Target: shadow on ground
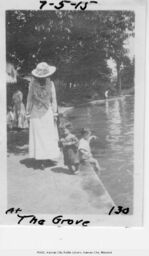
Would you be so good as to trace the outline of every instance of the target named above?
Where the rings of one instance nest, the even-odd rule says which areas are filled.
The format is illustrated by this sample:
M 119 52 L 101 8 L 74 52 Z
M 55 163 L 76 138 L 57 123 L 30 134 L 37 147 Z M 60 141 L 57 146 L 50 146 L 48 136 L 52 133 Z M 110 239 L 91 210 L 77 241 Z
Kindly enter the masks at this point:
M 41 162 L 31 158 L 27 158 L 20 161 L 20 163 L 24 165 L 28 168 L 39 169 L 41 169 Z M 50 168 L 56 165 L 56 162 L 48 160 L 45 160 L 44 163 L 45 168 L 51 167 Z
M 74 175 L 69 169 L 62 167 L 53 167 L 55 168 L 51 168 L 51 172 L 52 171 L 56 173 L 63 173 L 69 175 Z

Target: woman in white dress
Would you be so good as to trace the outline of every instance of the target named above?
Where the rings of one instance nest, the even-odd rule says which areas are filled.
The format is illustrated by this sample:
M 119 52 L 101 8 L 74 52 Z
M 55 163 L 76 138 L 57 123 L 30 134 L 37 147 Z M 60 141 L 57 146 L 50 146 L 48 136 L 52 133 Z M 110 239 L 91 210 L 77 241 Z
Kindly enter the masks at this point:
M 55 88 L 54 84 L 49 77 L 56 71 L 56 67 L 50 66 L 44 62 L 38 64 L 36 68 L 32 72 L 33 77 L 30 86 L 28 94 L 26 112 L 27 110 L 27 116 L 30 116 L 29 139 L 29 157 L 40 161 L 41 169 L 44 169 L 44 160 L 48 160 L 47 159 L 56 161 L 60 155 L 60 150 L 58 146 L 58 140 L 59 142 L 57 127 L 55 122 L 57 115 L 57 104 Z

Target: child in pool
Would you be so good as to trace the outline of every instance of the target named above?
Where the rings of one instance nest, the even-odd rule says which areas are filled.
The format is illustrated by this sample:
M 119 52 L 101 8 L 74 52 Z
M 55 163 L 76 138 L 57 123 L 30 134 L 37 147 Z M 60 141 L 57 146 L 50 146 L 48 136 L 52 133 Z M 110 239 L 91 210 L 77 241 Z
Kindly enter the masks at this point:
M 63 133 L 63 137 L 60 140 L 60 148 L 61 146 L 63 150 L 64 160 L 64 164 L 68 166 L 69 170 L 71 170 L 74 174 L 78 174 L 79 172 L 79 166 L 78 149 L 78 141 L 77 137 L 73 134 L 72 134 L 70 130 L 71 130 L 71 126 L 69 123 L 62 128 Z
M 78 151 L 79 149 L 79 154 L 80 162 L 84 162 L 86 161 L 88 162 L 93 166 L 94 170 L 100 173 L 101 169 L 99 164 L 97 160 L 92 156 L 90 145 L 91 140 L 96 139 L 96 136 L 92 135 L 91 136 L 91 131 L 87 128 L 83 128 L 81 131 L 82 138 L 80 139 L 79 144 Z

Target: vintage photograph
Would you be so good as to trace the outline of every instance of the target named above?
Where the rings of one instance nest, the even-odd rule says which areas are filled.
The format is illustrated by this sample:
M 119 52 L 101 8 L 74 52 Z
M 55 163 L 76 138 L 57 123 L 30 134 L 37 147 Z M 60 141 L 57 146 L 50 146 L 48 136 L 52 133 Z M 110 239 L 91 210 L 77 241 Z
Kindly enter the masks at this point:
M 135 116 L 134 112 L 135 102 L 135 12 L 131 10 L 109 10 L 85 11 L 57 10 L 48 11 L 22 10 L 6 10 L 6 62 L 7 82 L 6 86 L 7 96 L 7 208 L 21 208 L 25 213 L 34 214 L 104 215 L 108 217 L 113 215 L 134 216 L 134 184 L 135 180 L 134 169 L 134 128 Z

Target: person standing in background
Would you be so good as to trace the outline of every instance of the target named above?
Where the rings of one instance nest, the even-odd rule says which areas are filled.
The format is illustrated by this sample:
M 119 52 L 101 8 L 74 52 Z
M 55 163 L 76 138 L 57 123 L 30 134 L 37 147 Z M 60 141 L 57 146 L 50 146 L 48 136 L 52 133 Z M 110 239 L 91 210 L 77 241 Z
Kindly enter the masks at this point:
M 28 127 L 28 123 L 26 117 L 26 112 L 25 107 L 23 101 L 23 93 L 19 90 L 18 90 L 13 94 L 12 98 L 13 104 L 13 112 L 14 118 L 13 123 L 13 127 L 21 129 L 27 128 Z
M 105 99 L 108 99 L 109 97 L 109 90 L 106 90 L 105 93 Z

